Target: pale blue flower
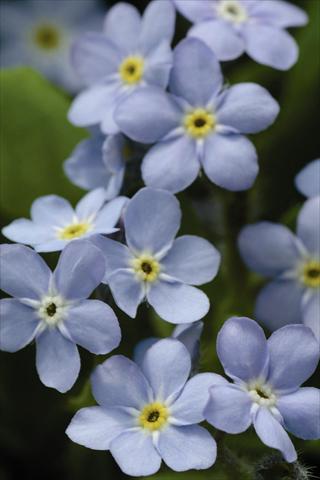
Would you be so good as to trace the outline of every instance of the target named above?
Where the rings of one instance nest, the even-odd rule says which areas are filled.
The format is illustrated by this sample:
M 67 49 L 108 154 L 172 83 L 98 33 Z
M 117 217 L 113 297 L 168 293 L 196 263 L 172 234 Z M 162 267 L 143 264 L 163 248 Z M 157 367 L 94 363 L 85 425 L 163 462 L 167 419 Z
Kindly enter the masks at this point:
M 320 197 L 314 197 L 306 202 L 300 211 L 297 222 L 297 237 L 285 226 L 269 222 L 262 222 L 245 227 L 239 235 L 239 247 L 242 258 L 250 269 L 273 280 L 263 288 L 257 298 L 255 312 L 256 318 L 269 328 L 273 330 L 290 323 L 303 323 L 312 329 L 316 337 L 320 339 Z
M 114 120 L 114 111 L 120 99 L 127 97 L 134 91 L 144 88 L 148 85 L 156 85 L 162 88 L 166 88 L 172 63 L 172 55 L 170 44 L 174 33 L 175 15 L 175 10 L 170 0 L 153 0 L 147 7 L 142 18 L 135 7 L 127 3 L 120 3 L 111 8 L 106 17 L 103 34 L 89 33 L 74 43 L 71 60 L 73 67 L 88 88 L 75 99 L 69 112 L 69 118 L 72 123 L 79 126 L 87 126 L 94 125 L 99 123 L 103 132 L 109 134 L 119 133 L 119 128 Z
M 208 241 L 196 236 L 185 235 L 174 239 L 180 225 L 181 213 L 178 201 L 171 193 L 161 190 L 145 188 L 139 191 L 129 202 L 124 214 L 124 227 L 127 246 L 115 241 L 99 236 L 90 238 L 104 253 L 106 261 L 106 274 L 103 281 L 109 285 L 115 301 L 120 308 L 131 317 L 135 317 L 140 303 L 145 300 L 152 306 L 161 318 L 175 324 L 195 322 L 205 316 L 209 309 L 209 300 L 202 291 L 194 287 L 211 281 L 216 275 L 220 264 L 220 254 Z
M 301 325 L 286 326 L 273 333 L 267 341 L 263 331 L 254 321 L 247 318 L 233 317 L 225 323 L 218 335 L 217 342 L 217 353 L 226 373 L 234 382 L 210 387 L 209 400 L 204 412 L 205 418 L 215 427 L 232 435 L 243 432 L 253 425 L 258 436 L 267 446 L 280 450 L 286 461 L 293 462 L 297 459 L 297 454 L 286 430 L 298 437 L 307 440 L 320 438 L 319 408 L 320 402 L 320 390 L 312 387 L 299 388 L 315 371 L 319 358 L 319 346 L 310 329 Z
M 225 61 L 235 59 L 245 52 L 253 59 L 259 63 L 281 70 L 287 70 L 298 60 L 298 48 L 293 38 L 284 30 L 289 27 L 302 26 L 307 23 L 308 18 L 304 11 L 296 6 L 281 0 L 207 0 L 203 1 L 193 0 L 173 0 L 178 10 L 195 25 L 189 32 L 189 36 L 201 39 L 214 51 L 219 60 Z
M 104 189 L 100 188 L 87 193 L 78 203 L 74 210 L 69 202 L 63 198 L 55 195 L 51 195 L 40 197 L 34 201 L 31 207 L 31 220 L 22 218 L 14 221 L 10 224 L 2 229 L 3 235 L 15 242 L 27 244 L 33 246 L 38 252 L 48 252 L 61 250 L 69 243 L 80 238 L 87 238 L 97 233 L 106 234 L 110 234 L 119 230 L 115 228 L 127 199 L 126 197 L 118 197 L 106 204 L 106 193 Z
M 109 450 L 124 473 L 133 476 L 143 476 L 150 475 L 158 471 L 162 460 L 172 469 L 179 472 L 191 469 L 206 469 L 214 464 L 216 456 L 216 443 L 209 433 L 197 424 L 203 421 L 203 410 L 208 398 L 208 389 L 213 385 L 226 383 L 223 378 L 213 373 L 201 373 L 188 380 L 191 368 L 190 355 L 182 343 L 172 339 L 164 339 L 152 346 L 146 354 L 141 368 L 124 356 L 113 356 L 97 367 L 92 377 L 93 394 L 99 406 L 81 409 L 73 418 L 66 432 L 71 440 L 92 449 L 101 450 Z
M 316 196 L 320 196 L 320 159 L 316 159 L 310 163 L 299 172 L 295 179 L 296 188 L 298 189 L 301 194 L 309 198 Z
M 96 300 L 87 300 L 87 298 L 100 283 L 105 271 L 104 259 L 100 251 L 87 241 L 78 241 L 67 246 L 61 255 L 56 270 L 52 273 L 42 258 L 31 248 L 20 245 L 1 245 L 0 250 L 1 270 L 0 285 L 2 290 L 15 298 L 1 300 L 0 348 L 5 351 L 17 352 L 35 339 L 36 345 L 36 367 L 42 383 L 64 393 L 72 387 L 78 376 L 80 368 L 80 359 L 77 344 L 95 354 L 106 354 L 118 346 L 121 338 L 120 328 L 116 316 L 110 307 L 103 302 Z
M 115 118 L 122 131 L 129 137 L 142 143 L 155 143 L 144 158 L 142 165 L 142 174 L 146 185 L 156 188 L 162 188 L 175 193 L 183 190 L 195 180 L 202 168 L 213 183 L 233 191 L 244 190 L 251 187 L 258 173 L 257 155 L 254 146 L 244 135 L 264 130 L 273 123 L 279 112 L 279 105 L 265 89 L 255 83 L 243 83 L 224 89 L 222 73 L 218 62 L 212 51 L 201 40 L 189 38 L 183 41 L 176 47 L 170 81 L 170 89 L 171 95 L 155 87 L 149 87 L 134 92 L 128 97 L 120 102 L 115 112 Z

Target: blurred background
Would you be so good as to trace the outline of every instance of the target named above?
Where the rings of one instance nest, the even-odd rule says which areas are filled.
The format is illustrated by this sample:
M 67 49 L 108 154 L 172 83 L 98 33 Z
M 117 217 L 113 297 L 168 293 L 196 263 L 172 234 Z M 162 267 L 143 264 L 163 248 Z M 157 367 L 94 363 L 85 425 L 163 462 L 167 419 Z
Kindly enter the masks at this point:
M 200 371 L 222 372 L 215 350 L 216 335 L 224 321 L 233 314 L 252 316 L 255 296 L 263 281 L 246 270 L 237 252 L 236 239 L 239 231 L 246 223 L 262 219 L 285 223 L 294 229 L 296 216 L 304 200 L 294 188 L 294 177 L 300 169 L 320 154 L 319 116 L 320 100 L 320 0 L 297 0 L 293 2 L 308 11 L 310 21 L 306 27 L 292 30 L 300 49 L 299 61 L 290 71 L 282 72 L 257 64 L 245 56 L 223 65 L 226 82 L 233 84 L 242 81 L 253 81 L 265 86 L 280 103 L 282 112 L 273 126 L 253 139 L 259 153 L 260 173 L 253 189 L 243 193 L 231 193 L 214 186 L 204 177 L 199 178 L 192 187 L 178 196 L 183 208 L 183 221 L 181 233 L 198 234 L 213 242 L 223 254 L 222 268 L 216 280 L 204 287 L 211 300 L 212 307 L 206 318 L 201 344 Z M 73 95 L 81 88 L 68 63 L 68 52 L 72 40 L 86 30 L 100 30 L 106 10 L 118 2 L 110 0 L 0 0 L 1 41 L 0 76 L 1 112 L 1 198 L 0 219 L 1 227 L 20 217 L 29 217 L 30 204 L 38 196 L 55 193 L 75 203 L 85 192 L 70 184 L 64 174 L 61 166 L 77 143 L 89 134 L 85 131 L 74 127 L 67 122 L 66 115 Z M 109 453 L 92 451 L 72 443 L 63 432 L 77 409 L 93 403 L 87 378 L 94 366 L 104 360 L 105 356 L 95 357 L 81 350 L 82 366 L 81 375 L 72 390 L 64 395 L 43 386 L 36 376 L 34 346 L 29 346 L 16 354 L 0 353 L 0 480 L 54 480 L 116 479 L 129 478 L 121 473 Z M 164 467 L 153 478 L 157 480 L 266 479 L 307 478 L 296 476 L 282 464 L 268 460 L 259 462 L 272 452 L 258 440 L 252 430 L 237 436 L 229 435 L 220 442 L 218 460 L 213 469 L 202 472 L 174 473 Z M 120 320 L 123 336 L 122 344 L 115 352 L 131 356 L 135 343 L 147 336 L 169 336 L 173 328 L 145 306 L 141 306 L 137 319 L 131 320 L 118 310 L 106 292 L 103 297 L 113 306 Z M 312 468 L 311 473 L 319 476 L 319 442 L 304 442 L 294 439 L 302 463 Z M 190 24 L 178 15 L 175 43 L 185 36 Z M 134 179 L 126 182 L 126 194 L 131 195 L 142 185 L 138 169 Z M 45 258 L 52 267 L 56 265 L 57 254 L 46 254 Z M 145 0 L 131 0 L 142 11 L 149 2 Z M 319 386 L 319 376 L 315 375 L 308 383 Z M 256 474 L 252 473 L 248 465 L 255 466 Z

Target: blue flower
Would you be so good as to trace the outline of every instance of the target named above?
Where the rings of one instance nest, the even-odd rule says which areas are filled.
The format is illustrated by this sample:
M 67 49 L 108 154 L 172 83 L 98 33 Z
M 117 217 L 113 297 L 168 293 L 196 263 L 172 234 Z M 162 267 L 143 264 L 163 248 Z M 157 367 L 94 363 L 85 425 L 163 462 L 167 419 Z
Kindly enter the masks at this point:
M 288 27 L 301 26 L 306 24 L 308 20 L 307 16 L 303 10 L 289 3 L 279 0 L 208 0 L 204 2 L 195 2 L 188 0 L 173 0 L 178 10 L 192 22 L 196 24 L 189 32 L 189 36 L 198 38 L 205 42 L 215 53 L 219 60 L 225 61 L 235 59 L 245 52 L 253 59 L 259 63 L 281 70 L 287 70 L 298 60 L 298 48 L 293 38 L 284 29 Z
M 163 319 L 176 324 L 193 322 L 203 317 L 209 311 L 209 301 L 206 295 L 200 290 L 190 285 L 199 285 L 211 281 L 217 273 L 220 262 L 220 254 L 210 243 L 199 237 L 187 235 L 174 239 L 180 226 L 181 214 L 178 202 L 174 196 L 166 191 L 143 188 L 129 202 L 124 214 L 124 226 L 127 246 L 101 236 L 97 236 L 90 238 L 104 253 L 106 261 L 106 273 L 103 282 L 108 284 L 116 303 L 125 313 L 134 318 L 139 304 L 145 299 Z
M 296 186 L 300 193 L 309 198 L 316 196 L 320 196 L 320 159 L 316 159 L 308 164 L 307 166 L 303 168 L 295 178 L 295 182 Z
M 269 328 L 273 330 L 290 323 L 303 323 L 312 329 L 315 335 L 320 339 L 320 201 L 320 197 L 315 197 L 306 202 L 300 211 L 297 222 L 297 236 L 293 235 L 289 229 L 279 224 L 267 222 L 262 222 L 245 227 L 239 235 L 239 247 L 243 260 L 250 269 L 265 276 L 274 278 L 264 287 L 257 298 L 255 312 L 256 318 Z
M 78 241 L 66 247 L 60 257 L 55 271 L 52 273 L 41 257 L 31 248 L 20 245 L 4 245 L 0 246 L 1 258 L 1 273 L 0 285 L 2 290 L 15 298 L 0 300 L 1 314 L 0 347 L 4 351 L 17 352 L 35 339 L 36 343 L 36 367 L 42 383 L 64 393 L 72 387 L 78 376 L 80 368 L 80 359 L 77 344 L 95 354 L 107 354 L 119 345 L 121 334 L 117 318 L 109 306 L 99 300 L 87 300 L 87 298 L 100 283 L 105 272 L 104 259 L 100 251 L 87 241 Z
M 133 362 L 122 356 L 113 356 L 97 367 L 92 377 L 93 394 L 100 406 L 81 409 L 73 418 L 66 432 L 71 440 L 92 449 L 101 450 L 109 450 L 124 473 L 134 476 L 150 475 L 158 471 L 162 460 L 174 471 L 185 471 L 191 469 L 205 469 L 213 465 L 216 457 L 216 443 L 209 433 L 197 424 L 203 421 L 203 410 L 208 397 L 208 389 L 213 385 L 226 382 L 223 378 L 213 373 L 201 373 L 188 380 L 191 367 L 190 355 L 182 343 L 172 339 L 165 339 L 158 342 L 149 349 L 140 368 Z
M 177 325 L 173 331 L 171 337 L 180 341 L 187 349 L 189 353 L 191 358 L 192 368 L 193 371 L 197 370 L 200 352 L 200 338 L 204 325 L 202 321 L 196 321 L 198 322 Z M 149 348 L 161 339 L 155 337 L 151 337 L 143 340 L 139 342 L 136 346 L 134 350 L 134 360 L 138 365 L 142 365 L 144 357 Z
M 98 233 L 105 234 L 110 234 L 119 230 L 115 227 L 120 217 L 123 208 L 127 200 L 127 197 L 118 197 L 105 205 L 106 193 L 104 189 L 100 188 L 92 191 L 83 197 L 74 210 L 68 201 L 61 197 L 55 195 L 51 195 L 40 197 L 34 201 L 31 207 L 31 220 L 22 218 L 14 221 L 10 224 L 2 229 L 3 235 L 15 242 L 27 244 L 33 246 L 38 252 L 48 252 L 61 250 L 69 243 L 80 238 L 85 238 Z
M 69 55 L 72 39 L 88 30 L 100 28 L 103 21 L 103 12 L 99 7 L 99 2 L 90 0 L 73 1 L 63 0 L 27 0 L 21 1 L 15 1 L 1 2 L 0 6 L 2 19 L 1 26 L 2 40 L 1 63 L 2 67 L 25 65 L 31 66 L 39 70 L 52 81 L 72 92 L 79 91 L 81 83 L 75 74 L 70 64 Z
M 72 51 L 72 64 L 81 79 L 89 87 L 74 100 L 69 113 L 69 118 L 72 123 L 79 126 L 88 126 L 100 123 L 102 131 L 108 134 L 114 134 L 120 131 L 114 120 L 113 113 L 120 99 L 126 97 L 132 92 L 148 85 L 156 85 L 162 88 L 166 88 L 172 63 L 172 53 L 170 47 L 170 43 L 174 34 L 175 12 L 170 0 L 155 0 L 149 4 L 142 18 L 136 8 L 126 3 L 120 3 L 110 9 L 105 21 L 105 32 L 101 34 L 89 33 L 78 40 L 75 44 Z
M 292 325 L 283 327 L 266 339 L 263 331 L 256 322 L 247 318 L 233 317 L 225 323 L 218 335 L 217 342 L 217 353 L 226 373 L 234 382 L 210 387 L 209 400 L 204 412 L 206 420 L 217 428 L 231 434 L 243 433 L 252 423 L 258 436 L 267 446 L 280 450 L 287 462 L 294 462 L 297 458 L 297 454 L 286 430 L 298 437 L 306 440 L 320 438 L 319 410 L 320 394 L 319 389 L 307 387 L 299 388 L 315 371 L 319 358 L 319 346 L 310 329 L 301 325 Z
M 174 51 L 174 61 L 170 79 L 170 95 L 155 87 L 149 87 L 135 92 L 120 102 L 115 113 L 116 120 L 123 132 L 132 139 L 144 143 L 158 143 L 150 149 L 143 161 L 142 168 L 143 179 L 148 186 L 165 189 L 175 193 L 184 189 L 195 180 L 201 167 L 212 182 L 230 190 L 245 190 L 252 186 L 258 172 L 257 156 L 254 146 L 243 134 L 259 132 L 273 123 L 279 111 L 279 105 L 264 88 L 252 83 L 243 83 L 223 90 L 223 79 L 219 63 L 211 50 L 198 39 L 188 39 L 181 42 Z

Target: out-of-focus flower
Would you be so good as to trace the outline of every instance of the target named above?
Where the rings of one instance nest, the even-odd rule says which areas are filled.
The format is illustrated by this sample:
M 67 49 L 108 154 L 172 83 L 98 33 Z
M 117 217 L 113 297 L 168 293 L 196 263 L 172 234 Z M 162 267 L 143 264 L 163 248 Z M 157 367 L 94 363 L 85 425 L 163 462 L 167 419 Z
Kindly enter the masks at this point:
M 215 427 L 228 433 L 235 434 L 244 432 L 252 423 L 258 436 L 267 446 L 280 450 L 286 461 L 293 462 L 298 458 L 295 449 L 285 430 L 304 440 L 316 439 L 320 437 L 319 409 L 320 395 L 319 389 L 308 387 L 300 388 L 301 384 L 309 378 L 316 368 L 319 358 L 319 346 L 310 329 L 301 325 L 286 326 L 273 333 L 267 341 L 262 330 L 253 320 L 233 317 L 226 322 L 218 335 L 217 344 L 217 353 L 226 373 L 234 382 L 211 387 L 209 391 L 209 400 L 204 413 L 206 419 Z
M 215 53 L 219 60 L 223 61 L 235 59 L 245 52 L 253 59 L 259 63 L 281 70 L 288 70 L 298 59 L 298 49 L 295 40 L 284 30 L 289 27 L 303 26 L 307 23 L 308 18 L 304 11 L 292 4 L 279 0 L 206 0 L 202 1 L 194 0 L 173 0 L 178 10 L 192 22 L 196 24 L 189 32 L 189 36 L 198 38 L 205 42 Z
M 296 186 L 300 193 L 309 198 L 311 197 L 320 196 L 320 159 L 316 159 L 308 164 L 307 166 L 303 168 L 295 178 L 295 182 Z
M 265 276 L 273 277 L 272 281 L 263 288 L 257 298 L 255 312 L 256 318 L 269 328 L 274 330 L 287 324 L 296 323 L 303 323 L 312 329 L 316 337 L 320 339 L 320 197 L 315 197 L 306 202 L 300 211 L 297 222 L 297 237 L 285 226 L 269 222 L 262 222 L 245 227 L 239 235 L 239 247 L 243 260 L 250 269 Z
M 174 60 L 170 80 L 171 95 L 155 87 L 150 87 L 133 92 L 130 96 L 120 102 L 115 113 L 115 118 L 122 131 L 133 140 L 145 143 L 156 143 L 144 158 L 142 166 L 143 179 L 148 186 L 165 189 L 175 193 L 184 189 L 194 181 L 202 167 L 210 180 L 221 187 L 236 191 L 250 188 L 258 173 L 257 155 L 254 146 L 243 134 L 256 133 L 265 129 L 273 123 L 279 111 L 279 105 L 266 90 L 257 84 L 243 83 L 223 90 L 223 79 L 220 66 L 214 54 L 204 43 L 197 39 L 190 38 L 181 42 L 174 51 Z
M 134 91 L 148 85 L 156 85 L 162 88 L 166 88 L 172 63 L 172 55 L 170 44 L 174 33 L 175 11 L 170 0 L 153 0 L 146 9 L 142 18 L 136 8 L 126 3 L 120 3 L 111 8 L 107 15 L 103 34 L 89 33 L 78 40 L 74 45 L 72 52 L 72 63 L 75 70 L 83 81 L 89 87 L 74 100 L 69 113 L 69 118 L 72 123 L 79 126 L 88 126 L 100 123 L 103 132 L 107 134 L 114 134 L 119 132 L 119 128 L 115 122 L 113 114 L 119 100 L 127 96 Z
M 98 233 L 105 234 L 110 234 L 119 230 L 115 226 L 119 219 L 124 206 L 128 199 L 125 197 L 118 197 L 106 204 L 106 193 L 104 189 L 100 188 L 87 193 L 78 203 L 74 210 L 69 202 L 63 198 L 55 195 L 51 195 L 40 197 L 34 201 L 31 207 L 31 220 L 22 218 L 15 220 L 10 224 L 2 229 L 3 235 L 15 242 L 27 244 L 33 246 L 38 252 L 49 252 L 62 250 L 69 242 L 82 238 L 86 238 Z
M 121 338 L 120 328 L 116 316 L 110 307 L 103 302 L 96 300 L 87 300 L 87 298 L 100 283 L 105 272 L 104 259 L 100 251 L 87 241 L 78 241 L 66 247 L 61 255 L 57 266 L 53 274 L 40 256 L 31 248 L 20 245 L 4 245 L 0 246 L 1 258 L 1 274 L 0 283 L 1 289 L 16 298 L 10 299 L 1 299 L 0 304 L 1 311 L 0 344 L 1 350 L 12 352 L 20 350 L 35 339 L 36 343 L 36 366 L 41 382 L 64 393 L 72 387 L 78 376 L 80 368 L 80 359 L 77 344 L 95 354 L 106 354 L 118 346 Z
M 95 236 L 90 239 L 104 252 L 106 263 L 106 273 L 103 282 L 108 284 L 118 306 L 131 317 L 135 317 L 139 304 L 145 299 L 163 319 L 175 324 L 193 322 L 202 318 L 209 310 L 209 300 L 203 292 L 193 286 L 209 282 L 216 276 L 220 263 L 220 254 L 208 241 L 196 236 L 185 235 L 175 239 L 176 234 L 180 226 L 181 214 L 178 201 L 171 193 L 161 190 L 143 188 L 129 202 L 124 214 L 124 226 L 127 246 L 101 236 Z
M 164 339 L 152 346 L 146 354 L 141 369 L 133 362 L 122 356 L 113 356 L 97 367 L 92 377 L 93 394 L 100 406 L 81 409 L 73 418 L 66 432 L 73 441 L 92 449 L 101 450 L 109 450 L 120 467 L 126 474 L 134 476 L 150 475 L 158 471 L 162 460 L 174 471 L 185 471 L 191 469 L 205 469 L 214 464 L 216 456 L 216 443 L 209 433 L 197 424 L 203 421 L 203 410 L 208 398 L 209 387 L 226 382 L 221 376 L 211 373 L 199 374 L 188 380 L 191 367 L 190 355 L 182 343 L 172 339 Z
M 103 22 L 103 11 L 99 7 L 99 3 L 94 0 L 22 0 L 0 2 L 1 34 L 2 41 L 1 54 L 1 67 L 25 65 L 33 67 L 39 70 L 52 81 L 72 92 L 78 91 L 83 85 L 75 74 L 71 66 L 69 57 L 71 44 L 75 37 L 88 30 L 100 29 Z

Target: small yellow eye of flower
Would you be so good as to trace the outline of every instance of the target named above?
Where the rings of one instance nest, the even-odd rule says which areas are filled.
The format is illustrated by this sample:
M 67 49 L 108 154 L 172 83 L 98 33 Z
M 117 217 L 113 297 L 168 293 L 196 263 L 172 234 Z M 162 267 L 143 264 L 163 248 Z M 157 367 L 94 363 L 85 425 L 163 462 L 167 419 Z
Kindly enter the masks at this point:
M 198 108 L 191 112 L 186 115 L 184 119 L 184 127 L 188 134 L 192 137 L 198 139 L 204 138 L 213 131 L 216 125 L 216 121 L 215 117 L 212 112 L 206 110 L 201 108 Z
M 155 402 L 145 406 L 142 410 L 139 417 L 139 422 L 140 426 L 151 431 L 159 430 L 166 424 L 169 416 L 169 413 L 167 407 L 159 402 Z
M 144 72 L 144 61 L 142 57 L 136 56 L 130 56 L 123 60 L 119 68 L 119 73 L 123 83 L 131 85 L 139 83 L 142 79 Z
M 237 23 L 245 22 L 248 18 L 247 12 L 243 5 L 237 0 L 222 0 L 218 5 L 218 14 L 225 19 Z
M 144 254 L 137 258 L 132 261 L 132 265 L 135 272 L 138 278 L 143 281 L 150 282 L 154 282 L 158 278 L 160 271 L 160 267 L 159 262 L 150 255 Z
M 247 387 L 251 398 L 254 402 L 266 407 L 272 407 L 276 404 L 277 400 L 276 396 L 272 390 L 269 385 L 259 381 L 254 381 L 249 383 Z
M 41 48 L 45 50 L 51 50 L 56 49 L 59 45 L 60 41 L 60 37 L 59 32 L 55 26 L 49 24 L 40 25 L 34 32 L 33 37 L 35 43 Z
M 59 239 L 64 240 L 70 240 L 81 237 L 82 236 L 87 233 L 90 229 L 90 224 L 86 222 L 81 222 L 83 223 L 75 223 L 67 226 L 59 230 L 58 237 Z
M 302 270 L 302 280 L 305 285 L 312 288 L 316 288 L 320 287 L 320 261 L 317 261 L 313 260 L 308 262 L 304 265 L 304 266 Z

